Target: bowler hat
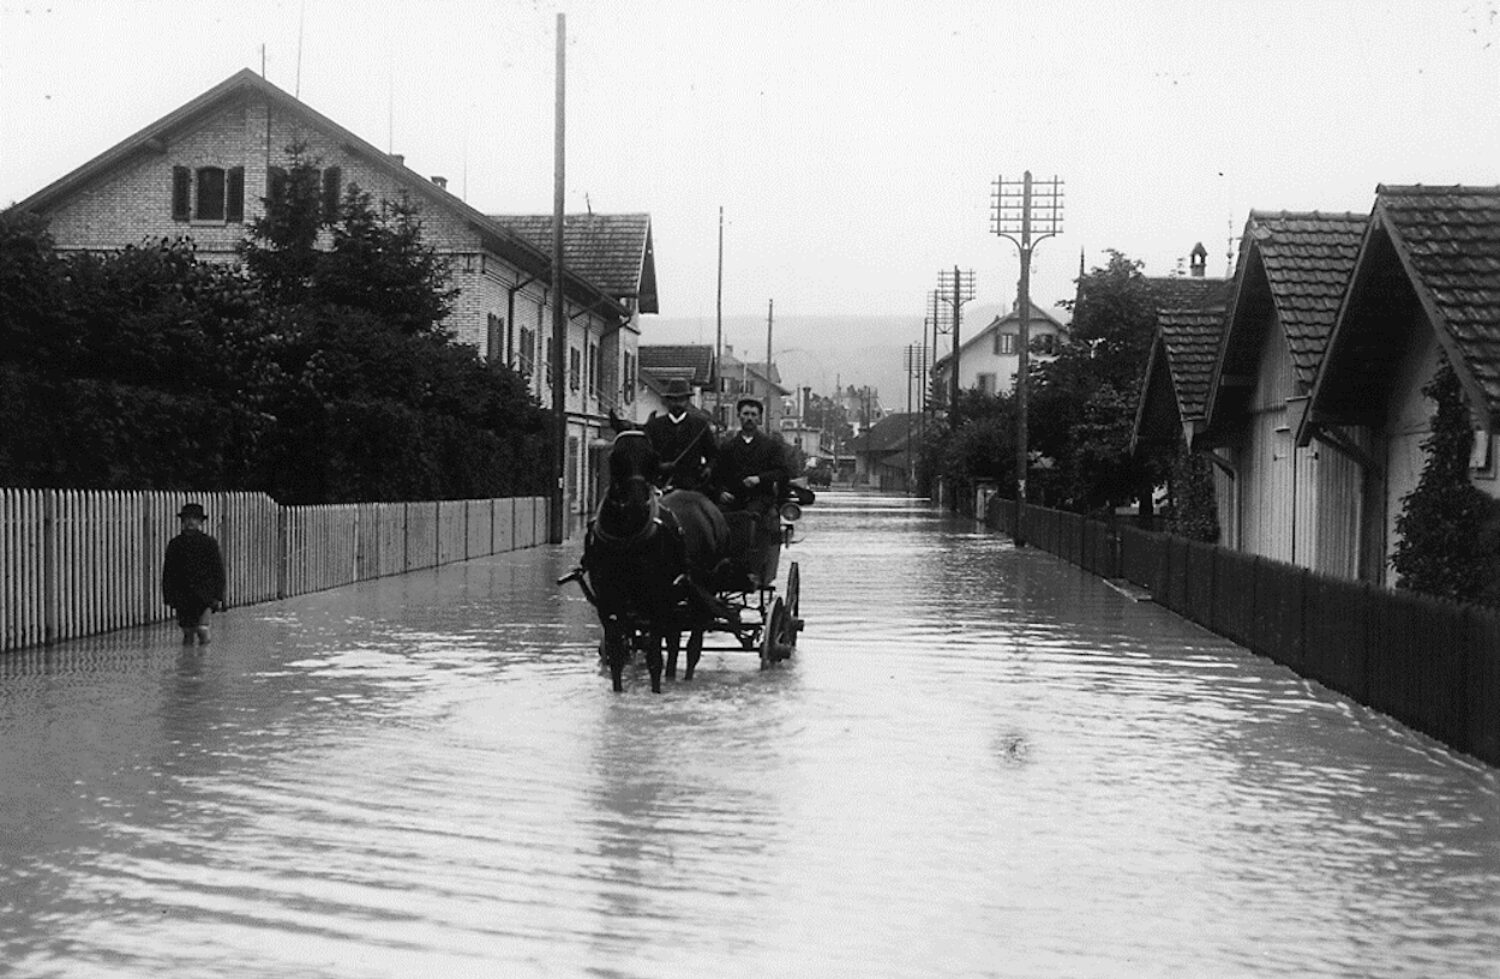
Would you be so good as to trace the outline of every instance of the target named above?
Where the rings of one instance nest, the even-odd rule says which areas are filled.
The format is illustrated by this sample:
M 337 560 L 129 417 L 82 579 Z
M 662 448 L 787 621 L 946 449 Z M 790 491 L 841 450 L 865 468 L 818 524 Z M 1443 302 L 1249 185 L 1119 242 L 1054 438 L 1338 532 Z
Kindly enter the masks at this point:
M 200 519 L 206 519 L 206 514 L 202 505 L 194 502 L 185 504 L 178 514 L 179 518 L 192 517 Z
M 691 397 L 692 393 L 691 389 L 687 381 L 682 378 L 670 378 L 666 383 L 662 392 L 662 396 L 667 398 L 678 397 Z

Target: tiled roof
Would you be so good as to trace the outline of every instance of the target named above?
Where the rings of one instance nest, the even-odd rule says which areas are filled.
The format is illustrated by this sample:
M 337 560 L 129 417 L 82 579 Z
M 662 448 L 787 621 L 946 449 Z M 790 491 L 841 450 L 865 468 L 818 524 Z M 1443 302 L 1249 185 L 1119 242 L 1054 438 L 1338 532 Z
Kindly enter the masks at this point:
M 248 69 L 243 69 L 17 204 L 6 211 L 46 213 L 74 195 L 86 192 L 92 182 L 142 156 L 162 153 L 163 140 L 247 96 L 263 99 L 277 112 L 321 132 L 430 206 L 442 207 L 465 219 L 476 229 L 487 247 L 518 267 L 544 277 L 550 275 L 550 236 L 546 247 L 538 248 L 530 239 L 471 207 L 457 196 L 406 167 L 400 158 L 381 150 Z M 617 302 L 624 293 L 613 293 L 579 269 L 567 269 L 565 279 L 571 294 L 588 305 L 603 296 Z M 651 308 L 647 308 L 644 294 L 640 302 L 641 312 L 655 312 L 654 266 L 647 262 Z
M 1157 309 L 1190 309 L 1225 304 L 1232 282 L 1227 279 L 1176 275 L 1178 276 L 1143 277 Z
M 1166 348 L 1168 365 L 1177 397 L 1180 415 L 1183 419 L 1200 418 L 1206 414 L 1206 401 L 1226 320 L 1226 309 L 1222 304 L 1205 309 L 1158 309 L 1157 323 Z
M 651 258 L 651 225 L 649 213 L 603 214 L 568 214 L 564 218 L 564 260 L 569 270 L 589 280 L 611 296 L 641 298 L 643 312 L 655 312 L 655 289 Z M 546 253 L 551 255 L 553 215 L 490 215 L 493 220 L 519 234 Z M 648 291 L 651 308 L 647 308 Z
M 642 370 L 650 370 L 661 376 L 686 376 L 700 386 L 712 384 L 713 348 L 705 345 L 643 345 L 637 348 L 638 362 Z
M 915 437 L 922 423 L 922 415 L 918 413 L 895 413 L 886 416 L 875 423 L 850 442 L 850 450 L 858 453 L 875 452 L 890 452 L 905 449 L 909 435 Z
M 1252 211 L 1246 224 L 1245 247 L 1257 251 L 1267 277 L 1278 319 L 1285 335 L 1293 367 L 1304 389 L 1311 385 L 1324 352 L 1368 222 L 1368 216 L 1352 213 L 1289 212 Z
M 1472 377 L 1482 389 L 1492 415 L 1500 418 L 1500 187 L 1379 186 L 1375 214 L 1390 229 L 1393 241 L 1420 280 L 1414 283 L 1425 304 L 1442 321 L 1433 327 L 1446 331 Z

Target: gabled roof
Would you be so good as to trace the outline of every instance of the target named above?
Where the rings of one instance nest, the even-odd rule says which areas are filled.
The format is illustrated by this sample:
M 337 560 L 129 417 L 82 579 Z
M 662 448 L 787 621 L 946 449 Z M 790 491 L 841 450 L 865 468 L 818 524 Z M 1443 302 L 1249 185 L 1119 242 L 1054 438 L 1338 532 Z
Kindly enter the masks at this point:
M 661 377 L 680 376 L 699 386 L 711 386 L 715 380 L 713 347 L 705 345 L 643 345 L 637 347 L 638 364 L 642 370 L 649 370 Z
M 1221 304 L 1205 309 L 1163 309 L 1158 311 L 1158 325 L 1182 419 L 1202 418 L 1206 411 L 1206 401 L 1225 325 L 1226 309 Z
M 769 366 L 762 362 L 758 363 L 740 360 L 727 349 L 723 352 L 719 366 L 720 376 L 731 379 L 739 377 L 742 372 L 750 374 L 765 384 L 778 395 L 791 394 L 791 390 L 782 385 L 779 370 L 773 361 Z
M 1232 285 L 1231 280 L 1202 276 L 1175 275 L 1171 276 L 1142 276 L 1156 309 L 1195 309 L 1226 302 Z
M 1158 308 L 1157 313 L 1157 332 L 1149 356 L 1132 436 L 1132 452 L 1143 442 L 1176 447 L 1183 423 L 1202 420 L 1207 414 L 1207 401 L 1227 318 L 1224 288 L 1169 293 L 1173 297 L 1189 298 L 1195 295 L 1208 305 L 1198 308 Z
M 1472 402 L 1491 426 L 1500 421 L 1500 186 L 1380 186 L 1366 232 L 1313 389 L 1313 411 L 1323 420 L 1365 422 L 1359 411 L 1384 410 L 1388 406 L 1367 404 L 1388 389 L 1380 382 L 1371 383 L 1372 375 L 1388 377 L 1396 359 L 1404 354 L 1406 338 L 1396 333 L 1410 320 L 1397 313 L 1407 305 L 1427 318 Z M 1390 282 L 1393 275 L 1406 283 Z
M 527 239 L 476 210 L 454 194 L 404 166 L 400 159 L 384 152 L 247 69 L 243 69 L 7 210 L 19 213 L 30 211 L 44 214 L 128 161 L 143 154 L 158 155 L 164 151 L 170 136 L 227 107 L 252 99 L 264 99 L 282 113 L 295 116 L 331 137 L 347 151 L 393 179 L 419 199 L 457 213 L 472 226 L 492 251 L 520 268 L 545 278 L 550 275 L 550 251 L 540 250 Z M 603 299 L 616 304 L 618 299 L 590 280 L 570 269 L 565 273 L 569 296 L 587 305 Z
M 563 233 L 564 261 L 570 269 L 597 285 L 601 290 L 618 299 L 629 298 L 638 299 L 641 313 L 658 313 L 650 214 L 643 213 L 619 214 L 596 214 L 590 213 L 565 215 Z M 549 215 L 491 215 L 494 220 L 516 232 L 550 255 L 552 246 L 553 216 Z
M 1011 311 L 1002 316 L 996 316 L 984 327 L 967 339 L 960 338 L 960 358 L 972 348 L 984 342 L 995 343 L 991 338 L 1008 324 L 1019 330 L 1019 301 L 1016 301 Z M 1030 301 L 1029 306 L 1031 311 L 1028 320 L 1028 332 L 1040 321 L 1050 324 L 1057 333 L 1065 333 L 1067 328 L 1053 315 Z M 939 369 L 952 358 L 951 343 L 948 352 L 937 359 L 933 369 Z
M 914 437 L 919 429 L 922 419 L 921 413 L 893 413 L 882 418 L 848 443 L 849 452 L 858 453 L 886 453 L 905 450 L 909 437 Z
M 1254 375 L 1260 361 L 1267 319 L 1274 320 L 1273 335 L 1284 341 L 1293 372 L 1292 383 L 1298 394 L 1308 392 L 1323 356 L 1369 219 L 1350 212 L 1280 212 L 1253 210 L 1241 238 L 1232 300 L 1206 407 L 1211 429 L 1218 430 L 1244 407 L 1252 393 Z

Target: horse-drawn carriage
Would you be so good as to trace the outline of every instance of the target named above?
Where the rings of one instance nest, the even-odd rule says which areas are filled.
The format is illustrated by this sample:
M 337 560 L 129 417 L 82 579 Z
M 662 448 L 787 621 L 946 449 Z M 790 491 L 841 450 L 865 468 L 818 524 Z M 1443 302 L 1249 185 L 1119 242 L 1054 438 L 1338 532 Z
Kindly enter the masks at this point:
M 793 543 L 793 530 L 803 504 L 813 501 L 811 491 L 798 488 L 785 490 L 778 506 L 761 515 L 746 510 L 724 513 L 700 493 L 688 490 L 659 491 L 650 483 L 651 451 L 644 438 L 628 431 L 618 436 L 610 457 L 611 485 L 587 534 L 582 563 L 557 583 L 577 582 L 599 616 L 604 632 L 599 651 L 610 670 L 614 690 L 621 690 L 624 663 L 637 650 L 645 655 L 653 691 L 659 692 L 662 669 L 673 679 L 683 635 L 687 636 L 684 679 L 691 679 L 703 649 L 756 651 L 763 669 L 792 656 L 803 623 L 800 614 L 800 574 L 796 561 L 790 564 L 780 594 L 777 585 L 782 546 Z M 709 635 L 723 637 L 721 642 L 705 645 Z

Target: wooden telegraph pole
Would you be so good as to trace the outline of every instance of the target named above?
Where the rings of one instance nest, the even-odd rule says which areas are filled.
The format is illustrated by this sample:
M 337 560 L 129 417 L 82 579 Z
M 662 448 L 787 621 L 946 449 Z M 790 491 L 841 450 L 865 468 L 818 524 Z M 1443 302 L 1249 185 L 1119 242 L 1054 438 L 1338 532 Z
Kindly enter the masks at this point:
M 716 341 L 713 367 L 712 371 L 715 385 L 714 402 L 714 424 L 719 425 L 728 424 L 723 416 L 722 405 L 723 380 L 720 373 L 723 342 L 722 337 L 723 255 L 724 226 L 723 206 L 719 207 L 717 284 L 716 301 Z
M 970 270 L 961 270 L 956 266 L 950 271 L 940 272 L 939 296 L 951 309 L 952 357 L 953 362 L 950 389 L 950 430 L 956 430 L 959 423 L 959 397 L 961 389 L 960 372 L 960 361 L 962 305 L 974 299 L 975 293 L 974 271 Z
M 775 396 L 772 390 L 772 340 L 774 299 L 768 299 L 768 306 L 766 345 L 766 392 L 764 410 L 765 429 L 769 434 L 773 429 L 773 401 Z
M 1049 181 L 1039 181 L 1039 190 L 1034 189 L 1032 174 L 1027 170 L 1021 180 L 1007 181 L 998 176 L 993 185 L 994 216 L 992 230 L 999 236 L 1010 240 L 1019 248 L 1021 269 L 1018 293 L 1018 372 L 1017 376 L 1016 499 L 1018 507 L 1015 540 L 1017 547 L 1025 544 L 1019 508 L 1025 506 L 1027 476 L 1029 461 L 1028 432 L 1029 332 L 1029 282 L 1032 251 L 1036 244 L 1061 232 L 1063 201 L 1062 181 L 1055 176 Z
M 565 15 L 558 12 L 556 48 L 555 145 L 554 202 L 552 246 L 553 367 L 552 374 L 552 406 L 555 422 L 554 473 L 556 478 L 549 509 L 549 542 L 556 544 L 564 541 L 565 478 L 568 464 L 566 403 L 567 319 L 564 304 L 564 241 L 565 171 Z

